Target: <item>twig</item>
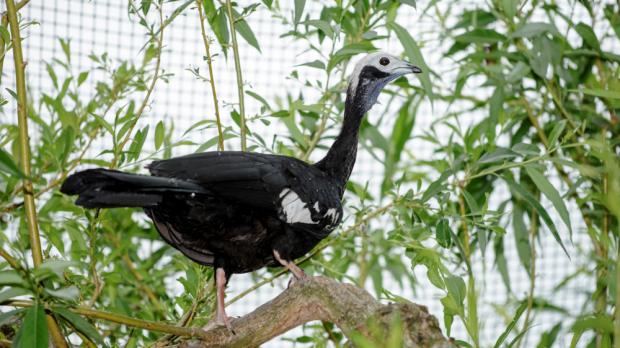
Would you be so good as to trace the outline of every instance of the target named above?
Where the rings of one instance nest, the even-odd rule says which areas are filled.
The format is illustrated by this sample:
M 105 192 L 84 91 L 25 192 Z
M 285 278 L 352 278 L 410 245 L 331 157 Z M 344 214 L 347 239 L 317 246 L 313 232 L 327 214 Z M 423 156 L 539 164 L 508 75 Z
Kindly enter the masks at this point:
M 128 252 L 123 252 L 121 258 L 130 272 L 137 282 L 138 287 L 145 293 L 155 308 L 155 310 L 163 316 L 165 315 L 164 309 L 161 303 L 158 299 L 154 292 L 144 283 L 144 279 L 137 269 L 135 265 L 127 253 Z M 118 249 L 122 247 L 119 240 L 113 234 L 109 234 L 114 247 Z
M 235 28 L 235 22 L 233 15 L 232 5 L 230 0 L 226 0 L 226 4 L 230 29 L 231 33 L 233 54 L 234 58 L 238 92 L 240 120 L 240 131 L 241 151 L 247 151 L 246 138 L 246 123 L 245 116 L 244 93 L 243 81 L 237 40 Z
M 201 2 L 201 0 L 196 0 L 197 9 L 199 14 L 201 33 L 203 41 L 205 47 L 206 59 L 208 67 L 209 75 L 209 80 L 212 92 L 213 101 L 216 119 L 216 123 L 218 132 L 218 150 L 223 151 L 224 149 L 224 138 L 222 128 L 217 95 L 216 91 L 215 80 L 212 64 L 212 57 L 210 53 L 210 46 L 208 38 L 206 34 L 204 23 L 205 20 Z
M 533 307 L 535 287 L 536 275 L 536 249 L 535 245 L 536 241 L 536 237 L 538 229 L 537 220 L 538 222 L 538 215 L 536 210 L 533 210 L 531 214 L 530 221 L 530 226 L 529 235 L 531 255 L 530 256 L 530 284 L 529 291 L 527 299 L 527 307 L 524 321 L 522 327 L 521 332 L 525 332 L 530 324 L 530 318 Z M 516 343 L 516 347 L 519 348 L 525 337 L 525 335 L 521 335 Z M 527 337 L 526 339 L 525 338 L 527 344 Z
M 17 111 L 18 115 L 20 160 L 21 169 L 25 176 L 23 183 L 23 188 L 25 211 L 34 267 L 40 266 L 43 260 L 37 217 L 36 209 L 31 178 L 31 171 L 29 137 L 27 114 L 27 101 L 25 71 L 25 63 L 23 57 L 19 24 L 17 17 L 17 8 L 13 0 L 6 0 L 7 13 L 6 13 L 10 26 L 15 69 L 16 88 L 18 103 Z M 51 315 L 47 315 L 46 320 L 53 343 L 58 348 L 67 347 L 60 328 L 55 320 Z M 22 7 L 28 2 L 23 1 Z
M 157 42 L 157 54 L 154 74 L 145 96 L 128 129 L 125 136 L 116 149 L 114 157 L 112 162 L 109 168 L 116 168 L 118 164 L 119 155 L 123 152 L 123 149 L 131 137 L 133 130 L 137 124 L 148 104 L 156 83 L 160 76 L 161 59 L 163 47 L 163 36 L 164 32 L 163 27 L 163 13 L 162 4 L 158 6 L 159 13 L 160 25 L 159 36 L 152 36 Z
M 124 315 L 96 310 L 80 306 L 69 308 L 69 310 L 77 314 L 85 316 L 94 319 L 104 320 L 124 325 L 148 330 L 173 334 L 177 336 L 190 337 L 205 337 L 205 332 L 199 328 L 188 328 L 165 324 L 151 321 L 132 318 Z M 0 305 L 20 307 L 31 307 L 34 303 L 32 301 L 24 300 L 10 300 L 0 303 Z M 46 309 L 51 309 L 47 304 L 46 305 Z
M 7 252 L 3 249 L 0 249 L 0 257 L 4 258 L 11 267 L 16 270 L 22 270 L 23 268 L 15 258 L 14 258 Z
M 6 43 L 4 41 L 1 36 L 0 38 L 0 81 L 1 83 L 3 69 L 4 59 L 6 53 L 5 48 Z M 2 26 L 6 28 L 8 24 L 9 20 L 7 11 L 2 14 L 1 22 Z M 22 0 L 16 4 L 16 11 L 18 11 L 22 8 L 27 4 L 28 4 L 30 0 Z

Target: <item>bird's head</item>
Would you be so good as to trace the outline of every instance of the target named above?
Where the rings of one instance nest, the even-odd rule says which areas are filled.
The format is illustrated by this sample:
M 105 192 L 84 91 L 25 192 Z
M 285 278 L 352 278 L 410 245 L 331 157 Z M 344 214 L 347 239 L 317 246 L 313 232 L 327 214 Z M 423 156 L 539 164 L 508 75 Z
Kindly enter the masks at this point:
M 406 74 L 423 72 L 420 68 L 389 54 L 382 52 L 378 52 L 369 54 L 360 60 L 356 65 L 350 79 L 347 93 L 349 98 L 360 107 L 364 113 L 370 109 L 376 102 L 379 94 L 384 87 L 390 82 Z

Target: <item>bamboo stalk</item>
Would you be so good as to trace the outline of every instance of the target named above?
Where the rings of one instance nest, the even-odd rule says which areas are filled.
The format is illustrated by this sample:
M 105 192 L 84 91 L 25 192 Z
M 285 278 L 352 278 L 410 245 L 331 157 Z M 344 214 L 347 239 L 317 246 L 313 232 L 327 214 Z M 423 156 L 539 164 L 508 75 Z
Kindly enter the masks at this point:
M 233 54 L 235 65 L 238 93 L 239 103 L 240 125 L 240 129 L 241 151 L 247 151 L 246 138 L 246 123 L 245 116 L 244 93 L 242 71 L 240 62 L 238 45 L 236 35 L 235 26 L 233 14 L 231 0 L 226 0 L 226 5 L 227 9 L 232 41 Z
M 19 133 L 20 165 L 25 177 L 23 181 L 23 188 L 25 212 L 34 266 L 37 267 L 42 264 L 43 258 L 37 219 L 37 215 L 31 178 L 30 152 L 27 113 L 27 97 L 26 93 L 25 64 L 23 57 L 19 24 L 17 17 L 17 8 L 13 0 L 6 0 L 7 13 L 6 13 L 10 27 L 13 51 L 15 70 L 16 88 L 18 103 L 17 110 Z M 49 330 L 54 346 L 61 348 L 68 347 L 58 324 L 52 316 L 47 315 L 46 319 Z
M 0 39 L 0 83 L 1 83 L 3 67 L 4 63 L 5 53 L 6 55 L 5 47 L 6 41 L 5 43 L 1 36 Z M 8 23 L 8 15 L 6 12 L 2 14 L 1 23 L 3 27 L 7 27 Z M 16 11 L 18 11 L 26 5 L 30 0 L 22 0 L 16 4 Z
M 204 15 L 201 3 L 201 0 L 196 0 L 197 9 L 199 14 L 201 33 L 203 41 L 205 48 L 206 57 L 208 68 L 209 76 L 209 80 L 212 92 L 213 101 L 216 119 L 216 123 L 218 132 L 218 150 L 223 152 L 224 148 L 224 138 L 222 128 L 217 95 L 216 90 L 215 81 L 212 63 L 212 57 L 210 51 L 210 46 L 208 38 L 206 34 L 204 23 Z

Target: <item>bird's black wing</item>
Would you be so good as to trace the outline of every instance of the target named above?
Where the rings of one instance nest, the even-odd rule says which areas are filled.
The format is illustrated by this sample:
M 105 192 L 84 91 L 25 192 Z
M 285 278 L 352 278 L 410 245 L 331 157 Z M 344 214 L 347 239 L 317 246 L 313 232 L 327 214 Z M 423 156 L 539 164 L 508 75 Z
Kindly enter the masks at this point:
M 312 166 L 291 157 L 244 152 L 229 151 L 194 154 L 151 163 L 148 167 L 152 175 L 190 180 L 203 186 L 222 198 L 260 208 L 278 211 L 283 193 L 302 182 L 324 180 L 324 174 Z M 307 192 L 315 196 L 321 193 L 313 192 Z M 321 197 L 310 197 L 317 200 Z

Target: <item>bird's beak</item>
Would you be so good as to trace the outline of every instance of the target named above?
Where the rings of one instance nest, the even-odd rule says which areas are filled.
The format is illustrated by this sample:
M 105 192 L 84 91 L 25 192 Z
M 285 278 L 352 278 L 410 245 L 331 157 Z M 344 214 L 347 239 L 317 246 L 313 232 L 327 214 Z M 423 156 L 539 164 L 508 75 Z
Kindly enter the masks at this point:
M 398 65 L 392 72 L 392 74 L 399 76 L 405 75 L 407 74 L 414 73 L 418 74 L 422 72 L 422 71 L 419 67 L 404 61 L 400 61 Z

